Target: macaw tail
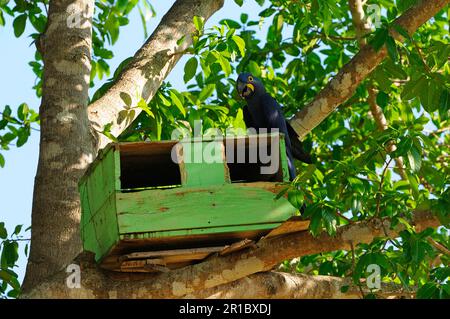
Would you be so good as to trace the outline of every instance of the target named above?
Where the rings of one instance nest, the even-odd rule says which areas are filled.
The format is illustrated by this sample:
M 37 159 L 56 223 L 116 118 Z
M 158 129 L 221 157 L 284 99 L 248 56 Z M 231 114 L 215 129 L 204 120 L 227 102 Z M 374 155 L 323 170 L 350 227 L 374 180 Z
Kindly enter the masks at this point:
M 292 153 L 293 157 L 303 162 L 308 164 L 312 164 L 312 160 L 310 154 L 309 154 L 303 149 L 303 145 L 301 141 L 299 139 L 298 135 L 289 123 L 287 120 L 286 122 L 289 138 L 291 143 Z

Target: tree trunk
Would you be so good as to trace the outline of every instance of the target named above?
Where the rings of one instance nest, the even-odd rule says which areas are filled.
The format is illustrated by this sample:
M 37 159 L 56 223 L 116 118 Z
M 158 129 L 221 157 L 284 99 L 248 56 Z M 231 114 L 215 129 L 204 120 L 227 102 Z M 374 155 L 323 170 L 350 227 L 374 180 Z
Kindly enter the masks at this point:
M 63 0 L 61 1 L 50 1 L 47 28 L 40 40 L 40 47 L 44 63 L 43 86 L 43 96 L 40 108 L 40 116 L 41 126 L 39 159 L 34 188 L 32 215 L 31 247 L 23 288 L 25 292 L 72 261 L 82 248 L 79 231 L 80 209 L 77 182 L 95 156 L 87 114 L 88 94 L 91 66 L 91 25 L 94 1 L 86 0 Z

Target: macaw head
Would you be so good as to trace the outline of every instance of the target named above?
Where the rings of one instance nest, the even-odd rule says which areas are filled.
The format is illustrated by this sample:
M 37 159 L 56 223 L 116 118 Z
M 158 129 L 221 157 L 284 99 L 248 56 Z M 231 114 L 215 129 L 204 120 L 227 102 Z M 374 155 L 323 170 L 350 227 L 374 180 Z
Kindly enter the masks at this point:
M 265 91 L 264 87 L 261 81 L 250 73 L 246 72 L 240 73 L 236 81 L 236 88 L 239 95 L 243 98 L 247 99 L 253 97 L 256 93 L 256 95 L 264 93 Z

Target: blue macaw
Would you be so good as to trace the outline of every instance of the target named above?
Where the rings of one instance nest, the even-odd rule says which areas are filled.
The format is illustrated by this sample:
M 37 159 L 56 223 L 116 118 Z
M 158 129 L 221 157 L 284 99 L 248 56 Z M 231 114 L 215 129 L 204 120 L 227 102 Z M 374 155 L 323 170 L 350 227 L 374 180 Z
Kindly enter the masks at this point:
M 246 100 L 247 104 L 243 109 L 244 120 L 247 128 L 251 127 L 258 131 L 263 128 L 267 129 L 269 132 L 271 128 L 277 128 L 285 137 L 286 151 L 288 160 L 288 164 L 290 179 L 293 180 L 296 175 L 296 171 L 294 163 L 294 158 L 306 163 L 312 163 L 310 155 L 303 150 L 303 146 L 296 133 L 284 116 L 280 106 L 277 102 L 271 95 L 267 93 L 261 81 L 250 73 L 241 73 L 238 77 L 236 83 L 236 88 L 239 95 Z

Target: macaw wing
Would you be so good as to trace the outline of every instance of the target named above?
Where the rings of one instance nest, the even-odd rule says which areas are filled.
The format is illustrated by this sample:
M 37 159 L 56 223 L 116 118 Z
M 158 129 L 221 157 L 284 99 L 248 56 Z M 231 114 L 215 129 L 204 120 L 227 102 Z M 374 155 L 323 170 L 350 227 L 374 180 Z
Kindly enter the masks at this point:
M 255 124 L 251 115 L 249 112 L 248 107 L 246 104 L 243 108 L 243 118 L 246 125 L 247 129 L 256 127 L 255 126 Z

